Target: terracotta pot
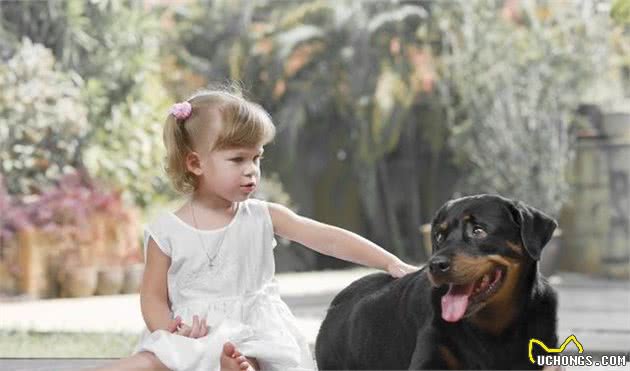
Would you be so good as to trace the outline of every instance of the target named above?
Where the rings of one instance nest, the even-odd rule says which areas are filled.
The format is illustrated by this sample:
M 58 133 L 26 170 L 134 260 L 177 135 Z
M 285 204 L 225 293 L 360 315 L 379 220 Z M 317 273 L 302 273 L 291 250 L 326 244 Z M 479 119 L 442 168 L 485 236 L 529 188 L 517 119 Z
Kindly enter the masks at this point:
M 2 253 L 0 255 L 0 295 L 17 295 L 19 292 L 19 274 L 18 248 L 19 248 L 16 237 L 13 239 L 0 240 L 0 249 Z
M 100 269 L 98 273 L 98 282 L 96 290 L 96 295 L 115 295 L 120 293 L 123 287 L 125 276 L 125 271 L 123 267 L 119 266 L 108 266 Z
M 135 263 L 127 266 L 125 271 L 124 286 L 123 284 L 122 294 L 126 294 L 139 293 L 142 281 L 144 269 L 144 263 Z
M 0 261 L 0 294 L 15 295 L 18 293 L 18 280 L 14 274 L 9 270 L 8 264 Z
M 83 267 L 68 267 L 59 272 L 59 280 L 61 287 L 62 297 L 79 297 L 90 296 L 94 294 L 96 290 L 98 279 L 98 272 L 95 267 L 91 266 Z
M 53 297 L 57 297 L 59 289 L 55 279 L 56 279 L 62 252 L 66 250 L 71 246 L 69 242 L 63 238 L 63 233 L 48 232 L 37 229 L 26 228 L 19 231 L 17 235 L 18 250 L 17 255 L 20 273 L 19 278 L 19 287 L 21 292 L 34 298 Z

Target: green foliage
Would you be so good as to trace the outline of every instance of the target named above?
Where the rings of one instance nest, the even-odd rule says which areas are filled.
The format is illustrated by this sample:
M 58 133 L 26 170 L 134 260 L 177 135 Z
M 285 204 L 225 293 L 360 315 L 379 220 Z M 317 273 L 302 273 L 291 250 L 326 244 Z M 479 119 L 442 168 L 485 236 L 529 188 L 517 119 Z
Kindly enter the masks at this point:
M 155 196 L 154 187 L 163 190 L 165 183 L 160 180 L 162 160 L 160 126 L 167 107 L 166 102 L 170 101 L 159 82 L 159 38 L 158 14 L 147 10 L 138 1 L 97 1 L 70 0 L 66 1 L 9 1 L 0 3 L 0 35 L 5 42 L 1 44 L 3 54 L 13 55 L 23 37 L 52 50 L 57 68 L 68 76 L 62 87 L 73 81 L 80 82 L 80 102 L 65 111 L 76 115 L 84 124 L 89 123 L 69 146 L 75 156 L 66 164 L 71 167 L 88 167 L 94 177 L 108 180 L 114 187 L 124 189 L 127 197 L 144 206 Z M 45 125 L 55 130 L 63 124 L 57 117 L 47 117 Z M 67 143 L 48 141 L 48 153 L 55 153 L 55 146 Z M 19 173 L 6 173 L 8 181 L 19 178 Z M 54 178 L 57 174 L 42 168 L 44 176 Z M 8 100 L 2 103 L 9 107 L 22 104 Z M 40 112 L 38 107 L 30 112 Z
M 178 51 L 179 63 L 207 81 L 238 79 L 250 90 L 252 98 L 271 111 L 278 129 L 280 147 L 274 149 L 276 156 L 271 155 L 282 176 L 290 174 L 293 168 L 302 168 L 307 183 L 317 181 L 321 176 L 320 167 L 307 165 L 327 160 L 341 162 L 341 173 L 351 172 L 357 179 L 360 197 L 370 222 L 381 225 L 382 207 L 393 208 L 378 191 L 379 187 L 389 189 L 387 176 L 378 175 L 386 156 L 396 150 L 405 127 L 411 125 L 429 125 L 411 114 L 415 104 L 431 95 L 431 84 L 422 85 L 418 80 L 424 66 L 416 60 L 425 46 L 423 29 L 426 25 L 428 16 L 424 8 L 418 5 L 401 5 L 392 1 L 377 2 L 283 1 L 272 0 L 261 2 L 220 2 L 202 1 L 178 11 L 175 18 L 179 28 L 178 36 L 170 49 Z M 391 250 L 402 250 L 395 212 L 390 209 L 391 243 Z M 334 185 L 336 181 L 321 179 L 321 183 Z M 336 188 L 327 191 L 332 194 L 341 190 Z M 341 161 L 334 159 L 335 153 L 340 154 Z
M 452 134 L 450 148 L 458 153 L 458 165 L 470 174 L 461 186 L 465 192 L 499 192 L 557 212 L 565 197 L 564 171 L 572 152 L 569 132 L 572 112 L 606 53 L 606 15 L 595 13 L 589 6 L 545 1 L 503 2 L 513 9 L 498 8 L 496 2 L 436 2 L 358 1 L 200 1 L 151 10 L 144 9 L 142 1 L 65 1 L 37 2 L 6 1 L 0 3 L 0 56 L 5 62 L 24 54 L 23 37 L 52 51 L 38 61 L 42 66 L 34 81 L 49 85 L 62 81 L 56 95 L 37 97 L 37 107 L 19 101 L 17 89 L 29 80 L 14 62 L 0 66 L 3 81 L 0 135 L 15 141 L 15 127 L 53 128 L 39 132 L 66 138 L 62 151 L 53 144 L 27 149 L 23 143 L 0 143 L 7 181 L 15 192 L 31 192 L 21 179 L 34 176 L 55 177 L 61 164 L 88 168 L 93 175 L 127 191 L 141 206 L 168 195 L 162 168 L 161 122 L 169 104 L 212 82 L 242 81 L 251 98 L 270 111 L 278 128 L 278 144 L 267 152 L 285 183 L 311 184 L 319 195 L 339 195 L 339 200 L 357 198 L 372 230 L 381 230 L 388 240 L 383 242 L 394 252 L 404 254 L 401 232 L 403 223 L 419 224 L 431 215 L 420 215 L 420 199 L 430 184 L 425 181 L 445 165 L 445 138 Z M 401 168 L 421 164 L 420 153 L 428 152 L 440 159 L 425 166 L 429 173 L 404 172 L 404 181 L 411 189 L 401 190 L 393 157 Z M 617 0 L 612 4 L 611 15 L 623 26 L 628 0 Z M 68 120 L 55 110 L 59 102 L 71 102 L 77 114 Z M 76 136 L 67 135 L 67 125 L 81 127 Z M 420 138 L 429 143 L 426 152 L 417 149 Z M 394 200 L 395 193 L 406 193 L 404 202 Z M 160 30 L 158 19 L 174 27 Z M 438 86 L 437 64 L 445 81 Z M 412 204 L 411 218 L 400 217 Z M 16 168 L 40 167 L 21 174 Z M 448 114 L 448 126 L 442 122 L 443 110 Z M 440 87 L 442 101 L 438 100 L 435 87 Z M 358 187 L 344 188 L 348 181 Z M 292 181 L 297 168 L 300 178 Z
M 611 12 L 611 17 L 618 23 L 624 25 L 630 25 L 630 0 L 615 0 L 612 5 Z
M 460 165 L 469 170 L 462 187 L 467 193 L 494 192 L 524 200 L 557 215 L 569 192 L 565 173 L 572 154 L 572 144 L 569 130 L 573 115 L 587 86 L 600 72 L 606 56 L 607 15 L 595 13 L 594 8 L 540 1 L 523 1 L 511 14 L 496 8 L 493 3 L 483 2 L 460 3 L 456 6 L 444 3 L 438 14 L 446 52 L 443 56 L 444 96 L 452 133 L 451 144 L 458 155 Z
M 14 56 L 0 66 L 0 157 L 1 165 L 0 172 L 7 174 L 6 185 L 9 192 L 17 194 L 30 194 L 49 186 L 51 182 L 77 163 L 80 140 L 86 136 L 88 129 L 87 110 L 82 96 L 83 80 L 75 74 L 63 72 L 55 62 L 52 53 L 47 49 L 25 38 L 19 46 Z
M 133 196 L 135 203 L 143 207 L 156 200 L 168 198 L 166 194 L 160 194 L 168 189 L 163 169 L 163 159 L 165 154 L 162 144 L 162 120 L 167 108 L 159 109 L 165 105 L 141 100 L 133 101 L 129 96 L 129 101 L 112 107 L 110 116 L 104 122 L 104 126 L 92 134 L 91 145 L 84 148 L 83 159 L 85 165 L 91 173 L 118 188 Z M 160 92 L 161 87 L 157 86 L 151 93 L 147 88 L 147 96 Z
M 287 3 L 282 1 L 219 3 L 202 1 L 177 13 L 176 19 L 180 29 L 173 48 L 183 44 L 180 63 L 209 80 L 238 79 L 245 81 L 253 95 L 273 110 L 277 125 L 283 130 L 301 130 L 308 118 L 322 110 L 333 110 L 352 115 L 358 110 L 360 116 L 359 122 L 366 142 L 359 145 L 372 162 L 393 150 L 400 134 L 400 109 L 408 111 L 415 97 L 420 93 L 409 81 L 413 68 L 403 48 L 422 43 L 416 33 L 427 16 L 426 10 L 417 6 L 399 6 L 391 2 L 339 4 L 324 1 Z M 403 40 L 402 51 L 389 52 L 390 44 Z M 348 117 L 351 122 L 338 122 L 334 124 L 357 124 L 355 117 Z M 358 70 L 363 75 L 355 79 Z

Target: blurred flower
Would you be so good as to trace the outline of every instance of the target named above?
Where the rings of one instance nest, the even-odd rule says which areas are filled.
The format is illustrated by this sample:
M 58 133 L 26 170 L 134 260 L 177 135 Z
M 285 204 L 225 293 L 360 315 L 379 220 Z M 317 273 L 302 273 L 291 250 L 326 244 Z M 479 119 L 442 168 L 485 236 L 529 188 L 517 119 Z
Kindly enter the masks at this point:
M 84 237 L 85 226 L 91 216 L 98 212 L 122 218 L 126 217 L 120 192 L 103 189 L 91 178 L 85 173 L 75 172 L 64 176 L 52 187 L 40 194 L 29 197 L 12 197 L 8 194 L 0 177 L 0 221 L 0 237 L 9 239 L 20 230 L 30 228 L 39 228 L 46 231 L 60 234 L 68 234 L 72 237 L 77 238 Z

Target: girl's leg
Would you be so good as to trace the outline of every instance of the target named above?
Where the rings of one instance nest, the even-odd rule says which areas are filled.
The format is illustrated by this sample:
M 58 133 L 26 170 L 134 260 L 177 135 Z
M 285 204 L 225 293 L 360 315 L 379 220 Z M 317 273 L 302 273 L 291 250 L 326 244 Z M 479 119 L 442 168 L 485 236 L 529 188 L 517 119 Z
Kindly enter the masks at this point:
M 153 353 L 149 352 L 143 351 L 126 358 L 121 359 L 111 364 L 101 368 L 94 369 L 94 371 L 135 370 L 152 370 L 169 371 L 168 367 L 165 366 Z

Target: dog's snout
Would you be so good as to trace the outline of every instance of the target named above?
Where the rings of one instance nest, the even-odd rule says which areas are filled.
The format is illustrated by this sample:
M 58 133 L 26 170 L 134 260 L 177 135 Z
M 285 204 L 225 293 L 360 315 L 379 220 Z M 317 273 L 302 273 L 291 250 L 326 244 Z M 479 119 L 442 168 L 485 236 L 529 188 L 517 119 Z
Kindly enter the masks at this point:
M 446 257 L 440 256 L 432 259 L 429 265 L 429 266 L 431 273 L 445 273 L 449 271 L 451 266 L 450 261 L 451 260 Z

